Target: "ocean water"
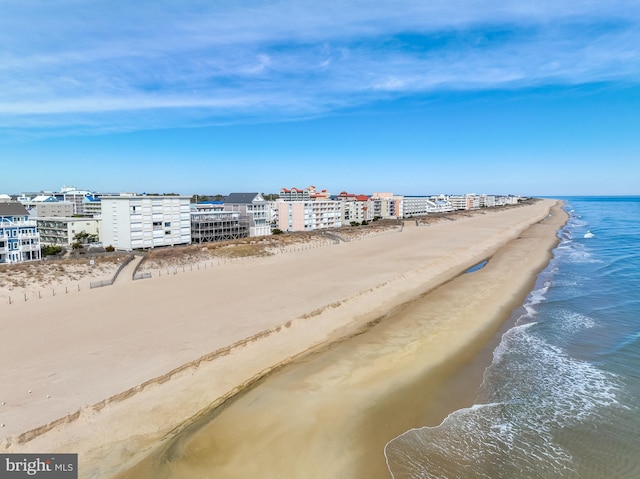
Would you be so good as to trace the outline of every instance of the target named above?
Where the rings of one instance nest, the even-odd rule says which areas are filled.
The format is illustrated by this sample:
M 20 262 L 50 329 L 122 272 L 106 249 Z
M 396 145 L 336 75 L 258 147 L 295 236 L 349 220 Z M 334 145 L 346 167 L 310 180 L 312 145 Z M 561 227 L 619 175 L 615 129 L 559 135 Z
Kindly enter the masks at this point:
M 410 430 L 389 442 L 384 450 L 388 467 L 393 479 L 460 478 L 640 478 L 640 197 L 563 197 L 570 220 L 559 233 L 561 240 L 548 267 L 538 277 L 536 288 L 512 319 L 513 327 L 506 332 L 494 352 L 492 364 L 486 369 L 473 406 L 453 412 L 438 426 Z

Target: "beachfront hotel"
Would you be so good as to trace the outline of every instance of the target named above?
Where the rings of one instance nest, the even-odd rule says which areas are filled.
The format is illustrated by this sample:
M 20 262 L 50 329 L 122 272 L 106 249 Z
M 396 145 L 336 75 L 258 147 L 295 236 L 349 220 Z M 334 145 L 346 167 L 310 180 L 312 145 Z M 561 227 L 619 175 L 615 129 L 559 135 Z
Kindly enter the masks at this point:
M 29 214 L 25 207 L 19 202 L 3 201 L 0 204 L 0 263 L 16 263 L 41 259 L 41 249 L 40 238 L 35 221 L 29 218 Z
M 187 244 L 191 244 L 190 196 L 151 196 L 130 194 L 132 195 L 106 196 L 101 197 L 102 207 L 102 234 L 101 239 L 104 246 L 112 246 L 116 249 L 130 251 L 136 249 L 142 249 Z

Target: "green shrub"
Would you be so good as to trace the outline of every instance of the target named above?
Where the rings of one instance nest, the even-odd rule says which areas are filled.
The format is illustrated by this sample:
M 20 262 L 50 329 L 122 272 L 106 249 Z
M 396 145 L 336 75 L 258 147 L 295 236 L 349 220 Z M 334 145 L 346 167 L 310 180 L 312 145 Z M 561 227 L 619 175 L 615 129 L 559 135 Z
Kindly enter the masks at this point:
M 62 252 L 63 248 L 61 246 L 57 245 L 46 245 L 41 248 L 42 255 L 45 256 L 51 256 L 56 255 Z

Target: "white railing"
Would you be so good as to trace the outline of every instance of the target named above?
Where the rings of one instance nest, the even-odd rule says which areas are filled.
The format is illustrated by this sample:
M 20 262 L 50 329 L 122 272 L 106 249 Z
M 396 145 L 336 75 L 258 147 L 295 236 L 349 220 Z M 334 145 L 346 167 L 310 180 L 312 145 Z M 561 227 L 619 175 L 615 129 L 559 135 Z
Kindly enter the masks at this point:
M 8 223 L 10 227 L 31 227 L 36 228 L 37 224 L 36 220 L 26 220 L 22 221 L 9 221 Z

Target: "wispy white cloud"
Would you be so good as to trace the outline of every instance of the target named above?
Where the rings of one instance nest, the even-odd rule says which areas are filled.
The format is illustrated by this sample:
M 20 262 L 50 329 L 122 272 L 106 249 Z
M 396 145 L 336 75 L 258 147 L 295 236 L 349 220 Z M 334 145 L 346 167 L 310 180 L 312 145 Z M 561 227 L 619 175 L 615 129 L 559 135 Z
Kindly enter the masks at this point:
M 143 128 L 237 121 L 312 116 L 382 98 L 460 89 L 515 88 L 608 81 L 639 82 L 640 76 L 640 1 L 475 1 L 368 0 L 315 2 L 302 0 L 264 1 L 165 1 L 144 2 L 63 0 L 56 2 L 11 0 L 0 3 L 0 125 L 5 128 Z

